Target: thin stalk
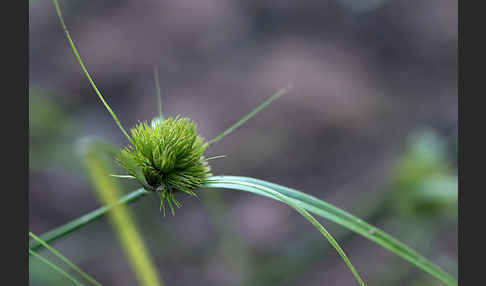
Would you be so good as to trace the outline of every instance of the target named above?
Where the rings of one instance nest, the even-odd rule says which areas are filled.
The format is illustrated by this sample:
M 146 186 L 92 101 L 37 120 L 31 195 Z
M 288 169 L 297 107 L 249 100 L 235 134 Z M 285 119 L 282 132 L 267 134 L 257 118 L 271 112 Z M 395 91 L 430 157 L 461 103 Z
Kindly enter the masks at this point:
M 112 210 L 114 206 L 124 204 L 129 204 L 134 202 L 140 198 L 149 193 L 142 188 L 123 196 L 117 203 L 110 205 L 106 205 L 69 222 L 46 233 L 40 236 L 40 237 L 44 242 L 49 243 L 53 242 L 77 230 L 90 223 L 97 221 L 110 211 Z M 36 250 L 43 247 L 43 245 L 37 241 L 34 240 L 29 243 L 29 249 Z
M 31 232 L 29 232 L 29 234 L 33 239 L 37 241 L 50 251 L 57 257 L 67 264 L 68 265 L 74 270 L 80 274 L 80 275 L 93 284 L 98 286 L 102 286 L 102 284 L 97 281 L 92 277 L 86 273 L 73 263 L 66 258 L 66 257 L 43 241 L 38 237 Z
M 154 66 L 154 77 L 156 92 L 156 94 L 158 102 L 158 109 L 159 119 L 161 123 L 164 119 L 162 111 L 162 104 L 161 91 L 160 87 L 159 76 L 158 67 L 156 66 Z
M 218 155 L 216 156 L 210 157 L 205 160 L 207 161 L 215 159 L 224 158 L 227 156 L 225 155 Z
M 254 109 L 249 113 L 219 135 L 213 139 L 208 142 L 210 145 L 220 140 L 231 133 L 247 121 L 253 117 L 262 110 L 274 101 L 289 91 L 292 87 L 293 86 L 289 86 L 279 90 L 261 104 Z
M 131 138 L 121 124 L 117 117 L 100 92 L 96 86 L 87 69 L 78 52 L 67 28 L 64 21 L 59 4 L 57 0 L 53 0 L 54 5 L 58 16 L 65 34 L 74 54 L 84 73 L 88 79 L 95 92 L 113 118 L 115 122 L 119 128 L 130 142 L 132 142 Z
M 44 263 L 68 279 L 74 284 L 78 286 L 84 286 L 79 282 L 73 277 L 59 267 L 52 263 L 48 260 L 36 253 L 30 249 L 28 250 L 29 254 L 40 260 L 40 261 Z
M 131 175 L 122 175 L 114 174 L 110 174 L 111 177 L 113 177 L 125 179 L 135 179 L 137 178 Z

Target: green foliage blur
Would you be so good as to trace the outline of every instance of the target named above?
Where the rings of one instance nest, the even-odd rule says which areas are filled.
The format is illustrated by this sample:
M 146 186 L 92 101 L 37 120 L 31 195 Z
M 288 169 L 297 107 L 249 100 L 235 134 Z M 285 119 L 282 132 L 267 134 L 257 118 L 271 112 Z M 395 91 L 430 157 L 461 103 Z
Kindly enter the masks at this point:
M 447 142 L 431 130 L 424 130 L 411 135 L 410 137 L 406 152 L 401 157 L 397 163 L 390 188 L 394 190 L 394 206 L 399 214 L 404 216 L 427 217 L 447 216 L 454 220 L 457 216 L 458 190 L 458 184 L 457 169 L 454 160 L 448 152 Z
M 29 170 L 34 171 L 57 170 L 80 171 L 81 166 L 75 155 L 73 148 L 73 144 L 78 136 L 80 127 L 77 121 L 66 112 L 66 108 L 59 103 L 53 93 L 44 91 L 34 88 L 29 88 Z

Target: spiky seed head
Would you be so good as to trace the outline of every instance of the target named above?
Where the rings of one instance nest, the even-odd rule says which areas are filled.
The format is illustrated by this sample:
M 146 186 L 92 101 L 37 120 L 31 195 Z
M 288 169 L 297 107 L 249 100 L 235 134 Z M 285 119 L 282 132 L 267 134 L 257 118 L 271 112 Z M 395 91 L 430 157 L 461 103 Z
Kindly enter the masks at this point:
M 201 186 L 211 174 L 209 164 L 203 156 L 209 145 L 202 137 L 198 135 L 195 123 L 191 119 L 178 117 L 170 117 L 163 121 L 143 122 L 138 124 L 130 130 L 132 140 L 130 145 L 124 148 L 116 159 L 119 164 L 131 175 L 137 177 L 137 167 L 145 177 L 147 185 L 143 186 L 149 191 L 160 192 L 161 202 L 161 207 L 165 206 L 165 201 L 167 201 L 173 213 L 172 203 L 179 206 L 173 195 L 174 192 L 183 192 L 195 196 L 194 190 Z

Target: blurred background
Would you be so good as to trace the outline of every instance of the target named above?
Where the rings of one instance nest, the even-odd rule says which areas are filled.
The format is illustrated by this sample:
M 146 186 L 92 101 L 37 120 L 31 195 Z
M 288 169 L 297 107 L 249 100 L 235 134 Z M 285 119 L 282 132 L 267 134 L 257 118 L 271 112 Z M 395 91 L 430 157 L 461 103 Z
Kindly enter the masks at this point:
M 85 1 L 72 0 L 60 2 L 68 27 L 80 53 L 99 88 L 126 128 L 154 117 L 157 111 L 152 65 L 159 65 L 164 114 L 171 116 L 184 115 L 196 121 L 201 136 L 212 139 L 280 88 L 293 83 L 294 89 L 235 132 L 210 148 L 206 155 L 227 155 L 212 162 L 213 174 L 250 176 L 295 188 L 341 207 L 392 234 L 457 277 L 457 87 L 456 83 L 457 51 L 457 1 L 445 0 L 224 1 L 218 0 L 195 0 Z M 356 285 L 354 278 L 338 255 L 312 226 L 294 211 L 283 204 L 246 193 L 222 191 L 199 192 L 199 199 L 177 195 L 183 206 L 174 217 L 160 217 L 158 198 L 149 195 L 131 206 L 141 233 L 166 285 Z M 29 230 L 39 235 L 100 206 L 74 147 L 80 138 L 93 135 L 122 148 L 127 142 L 91 88 L 68 46 L 51 0 L 30 0 L 29 64 Z M 52 245 L 104 285 L 136 285 L 136 279 L 108 221 L 102 219 Z M 441 285 L 438 281 L 379 246 L 330 222 L 320 220 L 337 239 L 368 285 Z M 30 285 L 65 285 L 66 280 L 36 261 L 30 260 Z M 139 188 L 134 182 L 123 182 L 124 192 Z

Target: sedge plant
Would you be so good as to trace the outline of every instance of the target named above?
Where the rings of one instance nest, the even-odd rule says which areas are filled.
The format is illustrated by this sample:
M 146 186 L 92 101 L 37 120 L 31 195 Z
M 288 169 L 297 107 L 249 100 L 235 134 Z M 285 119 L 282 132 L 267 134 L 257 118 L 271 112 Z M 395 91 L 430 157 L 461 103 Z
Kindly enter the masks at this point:
M 174 194 L 180 192 L 195 196 L 195 191 L 205 184 L 209 183 L 211 175 L 208 162 L 204 155 L 210 144 L 217 142 L 243 124 L 272 102 L 287 92 L 288 88 L 281 89 L 254 110 L 214 139 L 207 142 L 198 134 L 195 123 L 191 119 L 178 117 L 164 119 L 162 114 L 160 90 L 157 68 L 154 72 L 157 94 L 159 101 L 159 116 L 149 124 L 145 121 L 138 124 L 130 130 L 131 136 L 126 132 L 119 120 L 95 85 L 94 81 L 89 74 L 73 42 L 63 19 L 58 2 L 54 0 L 55 7 L 64 30 L 70 44 L 77 59 L 95 91 L 121 131 L 131 143 L 121 151 L 120 155 L 116 157 L 116 161 L 127 171 L 130 176 L 138 181 L 146 191 L 158 193 L 160 197 L 161 207 L 165 213 L 165 203 L 169 206 L 172 214 L 174 214 L 174 206 L 181 207 L 180 203 L 176 200 Z M 336 250 L 350 269 L 360 285 L 365 285 L 362 279 L 340 246 L 321 224 L 305 210 L 282 194 L 268 188 L 241 181 L 240 186 L 250 186 L 278 199 L 295 209 L 317 228 Z M 232 182 L 222 180 L 221 183 L 231 184 Z M 96 176 L 91 168 L 91 175 Z
M 244 191 L 279 201 L 293 208 L 311 223 L 328 241 L 336 250 L 352 273 L 360 286 L 365 284 L 347 256 L 337 242 L 312 215 L 316 215 L 336 223 L 374 242 L 418 267 L 441 281 L 446 285 L 457 285 L 456 279 L 432 262 L 395 238 L 355 216 L 326 202 L 297 190 L 266 181 L 253 178 L 236 176 L 213 176 L 210 172 L 209 158 L 204 157 L 206 150 L 215 143 L 231 133 L 271 103 L 287 92 L 289 88 L 282 89 L 276 93 L 242 119 L 213 139 L 207 141 L 197 133 L 196 125 L 190 118 L 176 117 L 163 118 L 157 68 L 154 71 L 158 101 L 158 116 L 150 122 L 141 122 L 131 129 L 129 134 L 124 128 L 96 86 L 81 58 L 67 29 L 57 0 L 52 0 L 69 44 L 85 75 L 99 98 L 129 143 L 120 152 L 116 152 L 114 157 L 117 163 L 127 171 L 127 175 L 113 175 L 122 178 L 137 179 L 142 188 L 82 217 L 49 232 L 42 236 L 44 241 L 52 242 L 100 218 L 117 206 L 131 203 L 148 194 L 158 194 L 161 204 L 161 210 L 168 206 L 173 215 L 175 207 L 181 207 L 174 195 L 181 193 L 195 196 L 197 191 L 206 191 L 210 189 L 220 189 Z M 34 241 L 30 245 L 29 251 L 43 247 Z

